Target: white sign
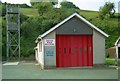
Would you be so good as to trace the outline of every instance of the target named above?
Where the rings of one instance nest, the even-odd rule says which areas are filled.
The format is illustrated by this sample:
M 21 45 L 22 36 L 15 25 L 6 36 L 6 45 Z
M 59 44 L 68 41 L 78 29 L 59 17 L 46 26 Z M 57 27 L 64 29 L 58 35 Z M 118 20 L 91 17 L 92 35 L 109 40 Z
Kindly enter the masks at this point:
M 55 39 L 45 39 L 44 45 L 47 46 L 55 46 Z

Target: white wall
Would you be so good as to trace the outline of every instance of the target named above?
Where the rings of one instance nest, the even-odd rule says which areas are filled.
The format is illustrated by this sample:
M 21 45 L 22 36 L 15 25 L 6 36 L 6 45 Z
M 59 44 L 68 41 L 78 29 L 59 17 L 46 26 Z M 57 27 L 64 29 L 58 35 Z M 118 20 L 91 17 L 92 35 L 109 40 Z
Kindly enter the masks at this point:
M 56 66 L 56 45 L 55 46 L 44 46 L 44 56 L 45 54 L 44 58 L 45 62 L 45 66 Z M 56 39 L 56 35 L 54 30 L 53 32 L 49 33 L 48 35 L 43 38 L 43 41 L 45 41 L 45 39 L 51 39 Z M 48 51 L 49 50 L 53 52 L 53 56 L 47 56 L 46 51 Z M 55 40 L 55 45 L 56 43 L 56 41 L 57 40 Z
M 38 46 L 36 46 L 35 53 L 35 58 L 37 62 L 38 60 Z
M 119 50 L 118 48 L 120 47 L 120 40 L 119 38 L 116 46 L 115 45 L 116 49 L 116 57 L 118 61 L 119 57 L 119 52 L 118 54 Z
M 93 30 L 93 64 L 105 64 L 106 63 L 105 58 L 106 57 L 105 50 L 105 37 L 95 30 Z
M 39 41 L 41 42 L 38 42 L 37 46 L 38 50 L 38 56 L 36 53 L 36 57 L 39 64 L 40 64 L 43 70 L 44 66 L 44 49 L 43 44 L 43 40 Z M 42 43 L 42 51 L 40 53 L 40 51 L 39 48 L 40 50 L 39 44 Z

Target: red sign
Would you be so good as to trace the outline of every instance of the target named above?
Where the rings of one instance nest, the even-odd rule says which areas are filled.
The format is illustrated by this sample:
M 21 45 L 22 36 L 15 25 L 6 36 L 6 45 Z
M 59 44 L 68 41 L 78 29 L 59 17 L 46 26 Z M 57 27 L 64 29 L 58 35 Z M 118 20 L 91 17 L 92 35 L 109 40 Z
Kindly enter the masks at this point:
M 45 39 L 44 45 L 47 46 L 54 46 L 55 44 L 55 40 L 53 39 Z

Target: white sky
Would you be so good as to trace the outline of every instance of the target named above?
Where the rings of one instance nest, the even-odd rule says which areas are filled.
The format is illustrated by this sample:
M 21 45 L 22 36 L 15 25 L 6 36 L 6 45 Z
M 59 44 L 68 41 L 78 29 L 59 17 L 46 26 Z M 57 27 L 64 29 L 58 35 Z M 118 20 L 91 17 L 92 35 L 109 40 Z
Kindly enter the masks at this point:
M 120 0 L 66 0 L 72 2 L 81 9 L 85 10 L 89 10 L 98 11 L 101 5 L 102 7 L 105 3 L 106 2 L 111 1 L 109 2 L 114 2 L 115 4 L 116 12 L 118 12 L 118 3 Z M 30 0 L 1 0 L 2 2 L 15 3 L 13 4 L 19 3 L 20 4 L 25 3 L 29 5 L 30 5 Z M 63 0 L 58 0 L 61 1 Z

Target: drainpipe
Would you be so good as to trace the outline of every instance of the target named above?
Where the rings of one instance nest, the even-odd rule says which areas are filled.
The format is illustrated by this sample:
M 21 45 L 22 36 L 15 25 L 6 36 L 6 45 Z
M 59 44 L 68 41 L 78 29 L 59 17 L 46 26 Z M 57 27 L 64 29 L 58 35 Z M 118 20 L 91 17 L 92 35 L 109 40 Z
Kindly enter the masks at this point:
M 45 58 L 44 51 L 45 47 L 44 49 L 44 42 L 42 38 L 40 38 L 42 42 L 42 47 L 43 59 L 42 58 L 43 62 L 43 66 L 42 64 L 41 68 L 44 69 Z
M 119 64 L 118 63 L 118 46 L 116 44 L 115 48 L 116 46 L 116 54 L 115 61 L 115 65 Z

